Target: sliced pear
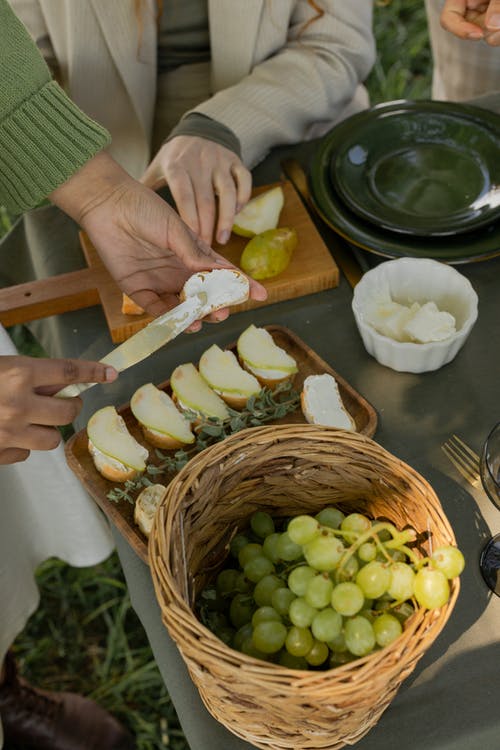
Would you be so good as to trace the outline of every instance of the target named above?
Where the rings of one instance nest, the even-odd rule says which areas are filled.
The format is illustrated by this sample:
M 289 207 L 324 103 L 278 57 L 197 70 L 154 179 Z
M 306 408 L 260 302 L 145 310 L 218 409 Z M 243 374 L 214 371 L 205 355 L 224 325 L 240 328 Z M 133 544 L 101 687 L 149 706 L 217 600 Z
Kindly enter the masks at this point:
M 266 329 L 257 327 L 252 324 L 240 335 L 237 344 L 237 349 L 240 359 L 253 370 L 259 371 L 266 370 L 279 372 L 285 375 L 290 375 L 296 373 L 298 369 L 296 361 L 283 349 L 276 344 L 272 336 Z
M 144 534 L 149 537 L 152 527 L 154 518 L 157 510 L 166 495 L 167 489 L 164 485 L 158 484 L 153 484 L 146 487 L 137 497 L 134 508 L 134 520 Z
M 148 456 L 148 450 L 135 440 L 128 430 L 124 420 L 117 412 L 114 406 L 108 406 L 102 408 L 93 414 L 87 425 L 87 432 L 89 440 L 97 451 L 132 469 L 137 472 L 143 472 L 146 467 L 145 462 Z
M 261 389 L 259 381 L 251 374 L 242 368 L 233 352 L 229 350 L 223 350 L 215 344 L 202 354 L 199 363 L 199 371 L 201 375 L 211 388 L 217 393 L 231 406 L 238 408 L 243 407 L 251 396 L 259 393 Z
M 240 266 L 248 275 L 257 280 L 262 280 L 279 275 L 288 267 L 297 244 L 297 234 L 294 228 L 283 228 L 270 229 L 250 239 L 243 251 L 240 261 Z
M 229 418 L 229 413 L 223 400 L 209 386 L 192 363 L 186 363 L 175 368 L 170 379 L 170 385 L 180 407 L 207 417 L 215 417 L 222 420 Z
M 184 285 L 180 296 L 182 300 L 202 293 L 206 294 L 207 301 L 203 314 L 204 316 L 223 307 L 240 304 L 248 300 L 250 289 L 248 278 L 239 270 L 230 268 L 197 272 L 188 279 Z
M 301 404 L 303 413 L 308 423 L 339 428 L 351 431 L 356 431 L 355 422 L 345 407 L 340 394 L 337 382 L 333 376 L 328 373 L 306 377 L 301 395 Z
M 136 390 L 131 399 L 130 404 L 131 411 L 142 427 L 148 440 L 159 447 L 180 447 L 181 445 L 193 443 L 195 438 L 185 417 L 181 414 L 168 394 L 158 388 L 151 383 L 147 383 Z
M 279 222 L 279 218 L 284 204 L 284 194 L 281 186 L 277 186 L 267 191 L 261 193 L 250 200 L 240 212 L 235 216 L 232 231 L 236 234 L 246 237 L 252 237 L 267 230 L 276 228 Z

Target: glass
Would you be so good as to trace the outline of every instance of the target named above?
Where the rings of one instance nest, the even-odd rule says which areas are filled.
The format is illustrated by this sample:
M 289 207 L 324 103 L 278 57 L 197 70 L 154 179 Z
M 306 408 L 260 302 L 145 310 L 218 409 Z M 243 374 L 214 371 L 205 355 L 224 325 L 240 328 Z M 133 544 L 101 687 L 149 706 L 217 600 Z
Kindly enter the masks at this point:
M 485 491 L 496 507 L 500 510 L 500 421 L 493 428 L 485 441 L 481 457 L 480 466 L 481 479 Z M 484 579 L 491 591 L 500 597 L 500 534 L 497 534 L 487 542 L 480 555 L 480 568 Z

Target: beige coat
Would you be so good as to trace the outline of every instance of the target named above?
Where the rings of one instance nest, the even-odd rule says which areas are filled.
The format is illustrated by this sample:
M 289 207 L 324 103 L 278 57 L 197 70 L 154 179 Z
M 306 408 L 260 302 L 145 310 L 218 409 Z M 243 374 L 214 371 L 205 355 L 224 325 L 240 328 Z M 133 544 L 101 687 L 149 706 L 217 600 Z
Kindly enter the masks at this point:
M 317 133 L 312 127 L 322 123 L 327 127 L 341 116 L 368 104 L 359 86 L 373 65 L 375 51 L 371 27 L 373 0 L 322 0 L 323 16 L 306 26 L 306 22 L 317 14 L 306 0 L 208 0 L 210 25 L 212 96 L 194 109 L 229 126 L 241 141 L 243 160 L 251 168 L 274 145 L 298 142 Z M 11 0 L 14 9 L 43 50 L 57 59 L 63 84 L 80 107 L 110 130 L 113 137 L 112 154 L 137 177 L 150 159 L 150 144 L 156 92 L 156 1 L 143 0 L 142 36 L 139 41 L 134 0 Z

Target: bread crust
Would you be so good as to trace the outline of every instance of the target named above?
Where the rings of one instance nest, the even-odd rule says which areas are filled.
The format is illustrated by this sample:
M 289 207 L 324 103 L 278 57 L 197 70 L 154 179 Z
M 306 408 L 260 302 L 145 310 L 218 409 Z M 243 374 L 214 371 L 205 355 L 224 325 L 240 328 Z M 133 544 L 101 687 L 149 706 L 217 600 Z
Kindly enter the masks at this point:
M 152 445 L 156 447 L 170 450 L 179 449 L 186 445 L 190 445 L 192 443 L 186 443 L 165 433 L 161 434 L 150 429 L 141 424 L 141 429 L 146 440 Z
M 123 483 L 136 477 L 140 472 L 132 468 L 127 468 L 123 470 L 106 463 L 106 457 L 103 455 L 96 454 L 92 443 L 89 439 L 88 447 L 97 471 L 106 479 L 113 482 Z

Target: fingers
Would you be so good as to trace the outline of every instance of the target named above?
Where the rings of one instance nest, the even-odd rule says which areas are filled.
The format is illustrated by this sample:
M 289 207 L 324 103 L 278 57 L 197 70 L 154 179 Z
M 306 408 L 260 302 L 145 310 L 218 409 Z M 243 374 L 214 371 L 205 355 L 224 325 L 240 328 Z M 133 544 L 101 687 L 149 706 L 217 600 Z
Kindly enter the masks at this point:
M 0 450 L 0 465 L 5 465 L 25 461 L 30 454 L 29 450 L 18 449 L 14 448 L 9 448 L 11 449 Z
M 484 32 L 477 24 L 469 22 L 464 18 L 469 7 L 467 0 L 446 0 L 440 17 L 440 21 L 443 28 L 461 39 L 478 40 L 484 38 Z
M 161 165 L 158 164 L 157 160 L 153 160 L 149 165 L 142 176 L 139 181 L 144 185 L 153 190 L 157 190 L 166 184 L 166 181 L 161 168 Z
M 36 367 L 33 371 L 33 383 L 34 387 L 41 386 L 65 385 L 82 382 L 91 382 L 100 383 L 111 382 L 116 379 L 118 374 L 114 368 L 102 364 L 98 362 L 90 362 L 82 360 L 64 359 L 41 359 L 36 361 Z

